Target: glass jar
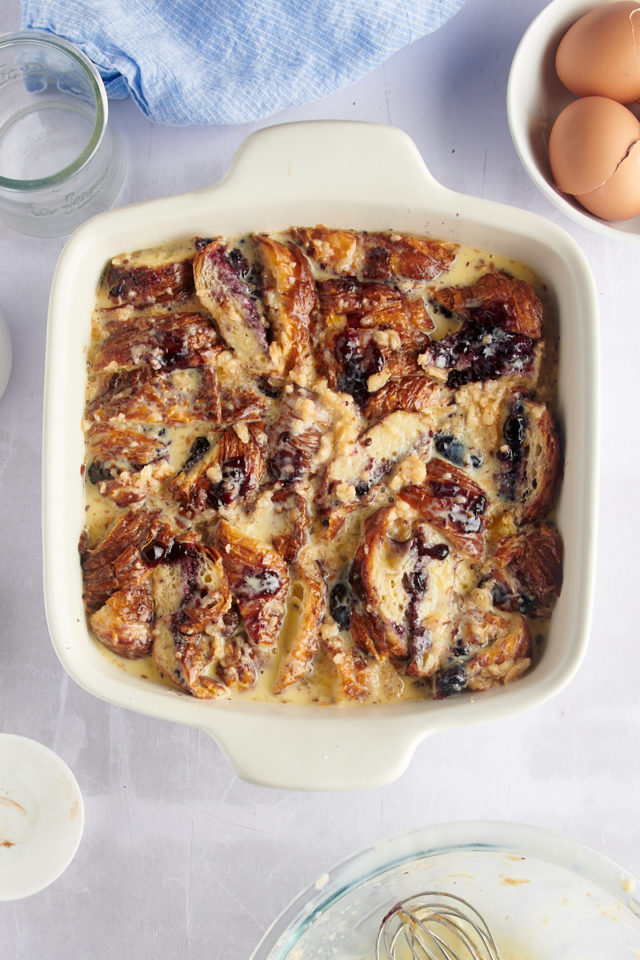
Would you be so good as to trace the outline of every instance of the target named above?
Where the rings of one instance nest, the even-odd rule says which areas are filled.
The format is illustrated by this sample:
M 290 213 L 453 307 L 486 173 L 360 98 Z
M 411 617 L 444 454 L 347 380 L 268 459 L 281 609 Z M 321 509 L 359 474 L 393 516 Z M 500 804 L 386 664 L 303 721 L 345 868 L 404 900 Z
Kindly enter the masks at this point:
M 124 176 L 124 153 L 119 139 L 108 125 L 108 103 L 105 89 L 97 69 L 85 55 L 65 40 L 36 30 L 0 36 L 0 216 L 7 225 L 22 233 L 37 236 L 66 236 L 91 216 L 110 207 L 118 195 Z

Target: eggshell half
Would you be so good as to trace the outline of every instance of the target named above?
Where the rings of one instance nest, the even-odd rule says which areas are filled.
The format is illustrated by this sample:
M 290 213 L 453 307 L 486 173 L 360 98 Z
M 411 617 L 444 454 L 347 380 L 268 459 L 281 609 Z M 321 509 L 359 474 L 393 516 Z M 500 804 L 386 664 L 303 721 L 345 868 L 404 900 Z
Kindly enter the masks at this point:
M 611 98 L 621 103 L 630 103 L 640 98 L 640 3 L 624 1 L 600 6 L 581 17 L 563 36 L 556 53 L 556 70 L 560 79 L 567 88 L 579 96 L 598 95 Z
M 611 178 L 633 144 L 640 139 L 640 123 L 628 109 L 615 101 L 601 97 L 586 97 L 572 102 L 560 113 L 551 130 L 549 141 L 549 156 L 551 168 L 555 182 L 562 191 L 576 196 L 588 194 L 601 187 Z

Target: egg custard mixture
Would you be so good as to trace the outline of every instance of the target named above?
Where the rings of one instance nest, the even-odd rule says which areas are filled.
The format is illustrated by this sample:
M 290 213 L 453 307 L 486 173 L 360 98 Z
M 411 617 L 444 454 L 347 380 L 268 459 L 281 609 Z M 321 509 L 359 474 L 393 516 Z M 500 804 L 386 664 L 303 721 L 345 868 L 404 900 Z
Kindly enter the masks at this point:
M 97 293 L 89 352 L 85 415 L 86 526 L 79 545 L 89 627 L 114 660 L 199 698 L 242 697 L 286 702 L 376 702 L 448 696 L 511 682 L 531 666 L 562 582 L 562 543 L 551 517 L 563 462 L 553 409 L 558 335 L 542 286 L 524 266 L 491 254 L 418 236 L 314 227 L 264 235 L 194 240 L 116 257 L 106 267 Z

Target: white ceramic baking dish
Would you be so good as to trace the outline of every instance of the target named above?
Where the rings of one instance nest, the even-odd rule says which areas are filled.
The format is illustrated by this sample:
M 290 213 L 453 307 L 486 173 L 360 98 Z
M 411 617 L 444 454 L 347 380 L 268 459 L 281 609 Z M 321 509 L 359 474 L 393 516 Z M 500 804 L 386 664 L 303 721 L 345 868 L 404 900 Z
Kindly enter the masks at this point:
M 552 223 L 519 209 L 453 193 L 434 181 L 414 144 L 402 131 L 379 125 L 327 121 L 270 127 L 251 136 L 240 148 L 226 177 L 218 185 L 193 193 L 131 206 L 96 216 L 73 234 L 61 254 L 52 286 L 48 323 L 44 424 L 44 585 L 48 624 L 56 652 L 68 673 L 85 689 L 106 701 L 164 719 L 197 726 L 214 736 L 238 775 L 257 783 L 285 788 L 332 789 L 362 788 L 390 782 L 404 771 L 421 739 L 444 729 L 501 718 L 540 703 L 560 691 L 579 667 L 588 639 L 593 582 L 596 524 L 598 424 L 597 302 L 594 284 L 586 259 L 570 236 Z M 557 518 L 565 547 L 565 580 L 544 653 L 536 668 L 512 685 L 472 696 L 376 707 L 279 705 L 239 701 L 201 701 L 126 673 L 105 656 L 86 628 L 77 544 L 83 524 L 83 491 L 80 470 L 84 452 L 81 426 L 85 383 L 85 358 L 96 285 L 107 260 L 115 254 L 182 237 L 262 231 L 316 223 L 365 229 L 395 228 L 468 244 L 521 260 L 534 269 L 555 293 L 561 325 L 559 408 L 566 440 L 566 469 Z

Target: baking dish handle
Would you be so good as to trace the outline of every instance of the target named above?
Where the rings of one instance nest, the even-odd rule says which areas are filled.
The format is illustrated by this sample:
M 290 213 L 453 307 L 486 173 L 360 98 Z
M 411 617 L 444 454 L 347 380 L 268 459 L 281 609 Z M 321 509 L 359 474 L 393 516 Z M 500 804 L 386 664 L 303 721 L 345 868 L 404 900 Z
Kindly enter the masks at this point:
M 232 707 L 231 703 L 217 703 L 215 715 L 211 713 L 211 722 L 199 725 L 216 740 L 237 775 L 250 782 L 280 789 L 329 790 L 351 790 L 382 786 L 395 780 L 406 770 L 419 743 L 441 726 L 438 722 L 418 727 L 412 717 L 394 705 L 389 707 L 362 709 L 335 705 L 326 707 L 262 704 L 254 702 L 246 712 L 224 717 L 225 707 Z M 373 734 L 368 712 L 383 709 Z
M 342 121 L 318 121 L 281 124 L 261 129 L 250 136 L 239 148 L 223 181 L 207 190 L 218 189 L 237 181 L 243 185 L 243 198 L 247 201 L 247 193 L 262 203 L 271 195 L 286 196 L 287 201 L 309 203 L 326 200 L 327 183 L 331 185 L 332 199 L 348 203 L 363 196 L 384 198 L 386 191 L 393 185 L 393 202 L 396 207 L 404 200 L 409 207 L 415 205 L 417 191 L 424 203 L 425 195 L 449 192 L 436 181 L 428 170 L 417 147 L 408 135 L 398 128 L 375 123 Z

